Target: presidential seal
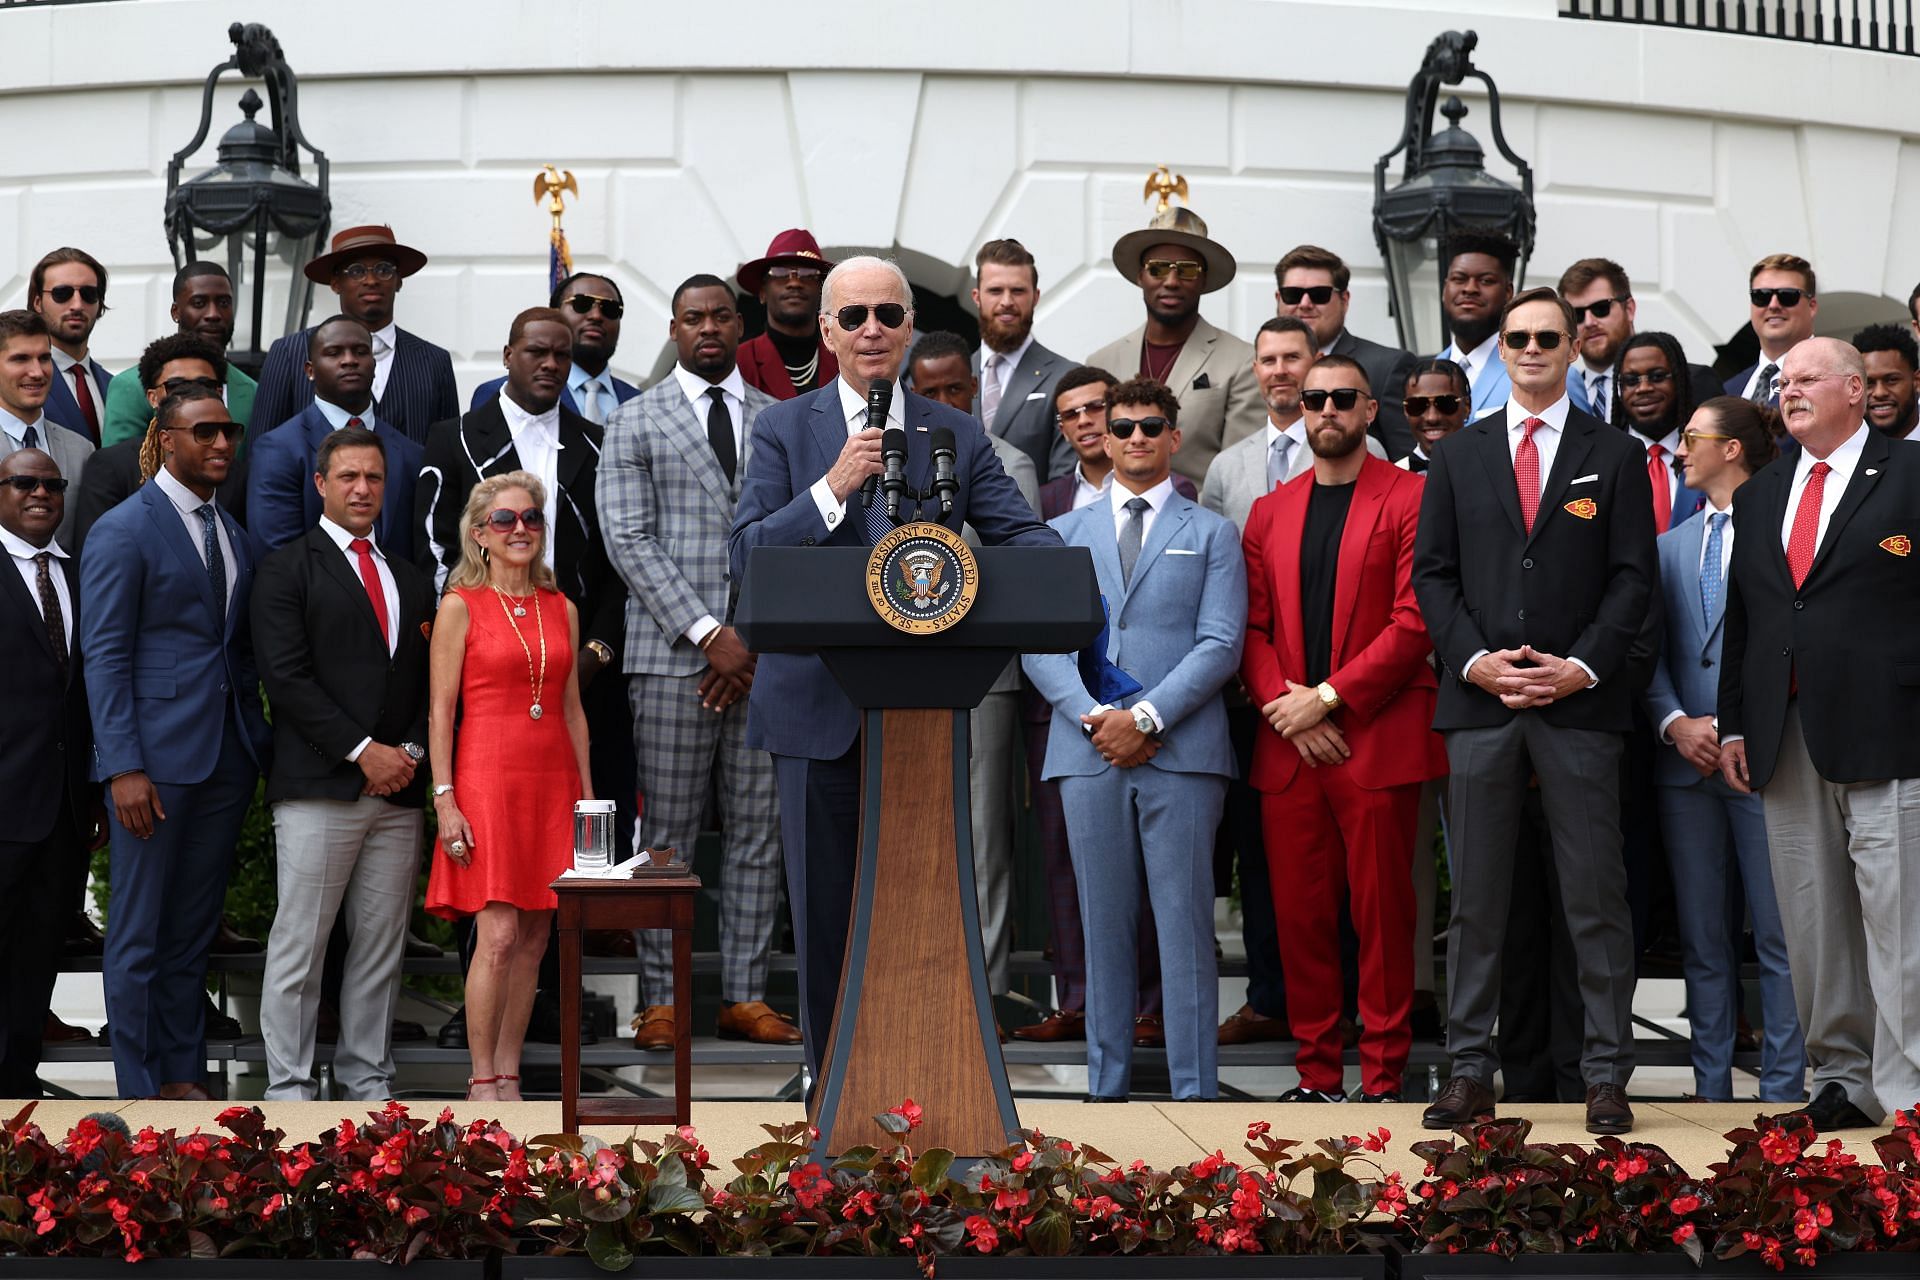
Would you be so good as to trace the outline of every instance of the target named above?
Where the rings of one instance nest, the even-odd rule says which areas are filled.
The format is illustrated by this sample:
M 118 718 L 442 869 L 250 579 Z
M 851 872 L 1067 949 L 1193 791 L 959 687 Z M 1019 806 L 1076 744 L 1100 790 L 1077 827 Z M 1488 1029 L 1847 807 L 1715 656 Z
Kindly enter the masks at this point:
M 972 550 L 960 536 L 938 523 L 918 522 L 903 525 L 884 536 L 872 549 L 865 580 L 870 601 L 881 618 L 897 630 L 921 635 L 941 632 L 959 623 L 970 610 L 979 589 L 978 565 Z

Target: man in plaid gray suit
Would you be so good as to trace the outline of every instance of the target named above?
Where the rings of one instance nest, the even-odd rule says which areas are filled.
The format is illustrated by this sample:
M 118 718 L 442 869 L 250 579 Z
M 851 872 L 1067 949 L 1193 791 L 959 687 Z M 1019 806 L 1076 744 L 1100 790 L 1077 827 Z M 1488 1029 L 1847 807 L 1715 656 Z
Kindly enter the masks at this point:
M 719 1036 L 780 1044 L 800 1043 L 800 1029 L 764 1003 L 768 959 L 777 918 L 782 863 L 773 765 L 769 754 L 746 745 L 747 703 L 756 663 L 731 626 L 738 585 L 729 576 L 728 539 L 755 420 L 775 400 L 744 383 L 735 363 L 742 325 L 731 290 L 715 275 L 694 275 L 674 292 L 670 330 L 679 358 L 671 374 L 609 416 L 596 493 L 609 556 L 629 588 L 624 665 L 629 681 L 642 808 L 637 831 L 646 847 L 692 850 L 711 795 L 718 798 L 723 834 L 721 917 L 723 984 Z M 636 1048 L 667 1049 L 675 1042 L 675 1015 L 669 937 L 663 930 L 641 933 L 643 1013 L 636 1019 Z

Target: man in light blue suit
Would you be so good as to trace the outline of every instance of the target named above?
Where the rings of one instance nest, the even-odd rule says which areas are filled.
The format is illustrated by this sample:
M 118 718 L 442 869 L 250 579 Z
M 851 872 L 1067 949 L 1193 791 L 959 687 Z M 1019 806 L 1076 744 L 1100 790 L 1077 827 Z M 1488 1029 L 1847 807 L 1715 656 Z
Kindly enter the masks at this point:
M 1512 295 L 1517 251 L 1512 241 L 1500 235 L 1467 233 L 1448 240 L 1442 265 L 1441 308 L 1452 340 L 1438 357 L 1451 360 L 1465 371 L 1472 387 L 1469 422 L 1505 408 L 1512 384 L 1499 350 L 1499 318 Z
M 750 550 L 759 546 L 868 546 L 893 527 L 880 502 L 864 508 L 858 494 L 865 479 L 882 474 L 881 430 L 867 428 L 867 395 L 875 382 L 898 383 L 912 331 L 912 291 L 904 274 L 891 261 L 861 256 L 839 262 L 824 282 L 819 326 L 840 370 L 832 384 L 764 410 L 756 420 L 729 542 L 730 570 L 736 581 L 746 574 Z M 759 656 L 748 707 L 747 746 L 773 753 L 789 899 L 795 930 L 806 1057 L 815 1079 L 832 1022 L 847 935 L 858 844 L 859 748 L 858 713 L 817 656 L 769 653 Z M 907 484 L 923 491 L 932 487 L 931 430 L 944 427 L 955 434 L 957 493 L 943 524 L 956 531 L 970 523 L 984 544 L 1059 545 L 1059 535 L 1042 524 L 998 463 L 977 420 L 946 406 L 896 388 L 886 423 L 907 433 Z
M 314 386 L 314 400 L 291 420 L 255 436 L 248 475 L 247 506 L 250 532 L 270 550 L 284 546 L 315 528 L 322 513 L 321 497 L 315 483 L 315 459 L 321 443 L 335 430 L 352 425 L 370 429 L 384 442 L 387 474 L 385 495 L 373 530 L 378 547 L 389 556 L 412 560 L 414 489 L 424 456 L 423 448 L 376 415 L 372 392 L 374 365 L 371 334 L 362 322 L 338 314 L 311 328 L 306 371 Z
M 1774 457 L 1777 449 L 1759 414 L 1746 401 L 1722 401 L 1723 407 L 1694 413 L 1679 450 L 1689 487 L 1705 491 L 1708 505 L 1658 538 L 1659 579 L 1665 599 L 1665 635 L 1644 703 L 1660 744 L 1655 762 L 1655 790 L 1677 897 L 1696 1094 L 1701 1100 L 1732 1101 L 1731 1059 L 1740 1000 L 1738 932 L 1743 915 L 1751 915 L 1758 963 L 1765 1036 L 1759 1093 L 1767 1102 L 1804 1100 L 1804 1039 L 1797 1015 L 1779 904 L 1776 897 L 1760 795 L 1736 793 L 1720 776 L 1717 719 L 1726 584 L 1734 537 L 1733 493 L 1754 471 Z M 1759 525 L 1743 536 L 1778 537 L 1778 532 Z
M 615 376 L 608 366 L 617 348 L 624 307 L 619 287 L 608 277 L 581 272 L 569 276 L 551 292 L 549 306 L 559 310 L 572 335 L 572 362 L 566 386 L 562 390 L 561 405 L 593 422 L 605 424 L 614 409 L 638 395 L 641 389 Z M 477 387 L 471 400 L 471 410 L 497 398 L 506 379 L 503 375 Z
M 103 969 L 119 1096 L 205 1099 L 204 980 L 239 828 L 270 750 L 247 619 L 257 555 L 241 527 L 212 501 L 242 432 L 215 391 L 192 385 L 168 397 L 157 410 L 164 464 L 151 481 L 93 525 L 81 570 L 81 636 L 95 736 L 94 777 L 105 785 L 110 825 L 112 894 Z
M 1177 398 L 1157 381 L 1135 378 L 1109 392 L 1108 450 L 1115 464 L 1109 495 L 1051 522 L 1067 545 L 1091 548 L 1101 591 L 1110 608 L 1107 658 L 1143 688 L 1126 709 L 1107 704 L 1088 684 L 1073 655 L 1026 655 L 1022 667 L 1053 712 L 1043 776 L 1060 782 L 1087 948 L 1086 1009 L 1090 1101 L 1124 1101 L 1129 1091 L 1138 958 L 1135 940 L 1143 884 L 1158 928 L 1164 1026 L 1173 1099 L 1204 1100 L 1217 1097 L 1218 978 L 1212 931 L 1214 840 L 1235 763 L 1221 690 L 1238 669 L 1248 616 L 1245 565 L 1234 524 L 1175 492 L 1169 470 L 1180 441 Z

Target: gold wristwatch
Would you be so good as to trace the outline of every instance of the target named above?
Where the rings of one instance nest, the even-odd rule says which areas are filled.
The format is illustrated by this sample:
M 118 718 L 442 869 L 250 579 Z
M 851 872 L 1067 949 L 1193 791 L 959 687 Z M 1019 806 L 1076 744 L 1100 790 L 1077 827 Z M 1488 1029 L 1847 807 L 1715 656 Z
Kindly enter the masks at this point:
M 1338 709 L 1343 704 L 1340 696 L 1328 682 L 1323 681 L 1316 686 L 1316 692 L 1320 699 L 1323 706 L 1328 713 Z

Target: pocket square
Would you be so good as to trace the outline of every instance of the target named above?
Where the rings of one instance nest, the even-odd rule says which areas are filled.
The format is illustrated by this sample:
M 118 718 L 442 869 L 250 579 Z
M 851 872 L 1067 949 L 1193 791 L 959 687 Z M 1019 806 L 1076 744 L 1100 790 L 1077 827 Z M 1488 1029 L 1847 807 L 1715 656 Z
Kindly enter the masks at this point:
M 1025 398 L 1028 401 L 1040 400 L 1045 398 L 1046 393 L 1042 391 L 1036 391 L 1027 395 Z
M 1178 548 L 1167 548 L 1164 554 L 1170 556 L 1193 556 L 1201 554 L 1197 550 Z
M 1211 384 L 1207 374 L 1202 371 L 1193 381 L 1191 385 L 1192 389 L 1196 390 L 1209 389 Z
M 1570 484 L 1578 484 L 1590 482 L 1597 482 L 1599 478 L 1599 473 L 1594 473 L 1571 480 Z

